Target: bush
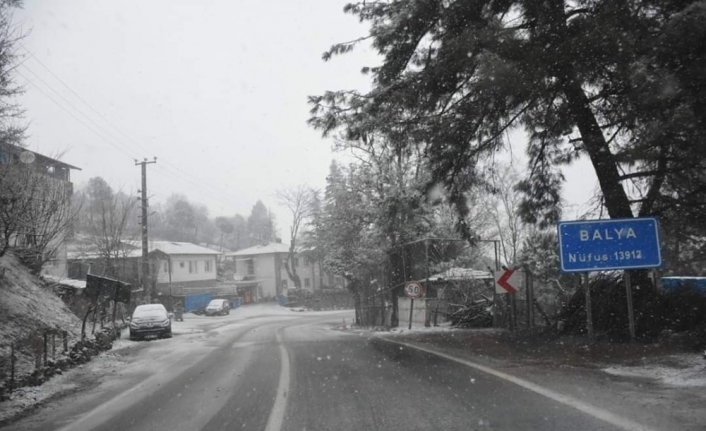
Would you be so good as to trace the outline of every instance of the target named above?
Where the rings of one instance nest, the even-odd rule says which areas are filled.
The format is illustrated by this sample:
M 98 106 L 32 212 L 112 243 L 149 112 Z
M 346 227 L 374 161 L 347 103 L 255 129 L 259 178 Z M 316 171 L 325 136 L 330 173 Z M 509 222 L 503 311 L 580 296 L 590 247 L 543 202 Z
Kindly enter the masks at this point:
M 665 331 L 690 334 L 684 338 L 688 348 L 699 348 L 706 345 L 706 297 L 689 291 L 661 292 L 643 282 L 633 287 L 633 303 L 637 337 L 647 341 L 654 341 Z M 597 336 L 615 341 L 624 341 L 629 339 L 629 328 L 626 291 L 623 276 L 609 273 L 600 275 L 590 280 L 590 285 L 594 331 Z M 559 319 L 564 321 L 564 331 L 573 334 L 586 334 L 585 291 L 582 286 L 570 299 L 560 313 Z

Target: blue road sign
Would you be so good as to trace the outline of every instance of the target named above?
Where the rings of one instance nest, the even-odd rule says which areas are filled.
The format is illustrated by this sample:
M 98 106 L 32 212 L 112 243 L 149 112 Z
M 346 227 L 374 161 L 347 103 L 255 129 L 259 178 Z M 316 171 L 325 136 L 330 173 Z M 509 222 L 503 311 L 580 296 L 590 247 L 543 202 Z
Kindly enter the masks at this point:
M 654 218 L 634 218 L 627 219 L 592 220 L 559 222 L 558 227 L 560 265 L 562 272 L 578 272 L 648 268 L 659 267 L 662 263 L 660 248 L 658 219 Z

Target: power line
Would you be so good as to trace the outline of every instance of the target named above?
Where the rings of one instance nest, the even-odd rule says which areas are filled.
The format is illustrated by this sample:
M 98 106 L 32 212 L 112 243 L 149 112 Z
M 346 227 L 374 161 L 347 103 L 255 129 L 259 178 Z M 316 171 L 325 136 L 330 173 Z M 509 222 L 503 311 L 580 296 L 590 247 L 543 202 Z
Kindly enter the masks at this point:
M 96 109 L 73 89 L 36 56 L 23 45 L 20 46 L 43 68 L 47 71 L 69 91 L 85 105 L 102 119 L 110 126 L 136 146 L 138 150 L 143 149 L 141 145 L 132 139 L 118 127 Z
M 47 93 L 40 87 L 20 72 L 16 71 L 17 74 L 22 77 L 30 84 L 36 88 L 41 93 L 50 100 L 67 113 L 89 130 L 114 148 L 133 161 L 135 159 L 132 156 L 119 147 L 107 140 L 104 136 L 97 132 L 73 113 L 64 106 L 58 102 L 51 96 Z
M 116 137 L 112 135 L 110 131 L 107 130 L 102 126 L 97 123 L 80 109 L 78 108 L 61 94 L 61 93 L 48 83 L 40 76 L 32 70 L 22 63 L 20 66 L 29 72 L 34 76 L 48 88 L 57 95 L 73 109 L 85 118 L 104 133 L 116 141 L 120 142 Z M 130 152 L 135 151 L 135 148 L 127 148 Z
M 142 147 L 137 143 L 126 133 L 119 127 L 114 124 L 84 99 L 35 55 L 23 45 L 20 46 L 42 67 L 46 70 L 64 86 L 69 91 L 73 94 L 84 104 L 105 121 L 109 125 L 139 149 Z M 170 166 L 173 170 L 177 171 L 182 175 L 187 175 L 197 182 L 202 183 L 203 181 L 186 171 L 167 161 L 163 162 Z M 231 192 L 227 192 L 224 194 L 228 194 Z M 209 186 L 214 188 L 214 185 Z
M 47 71 L 70 92 L 107 124 L 114 129 L 136 147 L 129 146 L 124 142 L 113 135 L 107 130 L 98 124 L 81 110 L 74 105 L 36 73 L 25 65 L 21 65 L 70 106 L 112 139 L 123 145 L 131 152 L 141 152 L 142 146 L 134 140 L 119 127 L 114 124 L 83 98 L 36 56 L 23 45 L 20 45 L 39 65 Z M 171 169 L 174 173 L 169 175 L 184 182 L 189 181 L 199 187 L 204 187 L 198 191 L 201 192 L 212 193 L 211 190 L 219 187 L 213 184 L 206 185 L 205 182 L 190 173 L 167 161 L 164 161 L 165 167 Z M 78 118 L 43 91 L 35 84 L 35 83 L 28 81 L 42 93 L 84 125 L 88 127 L 85 123 Z M 231 195 L 232 192 L 223 189 L 219 191 L 226 196 Z M 115 148 L 119 148 L 114 144 L 109 142 L 103 137 L 98 135 L 105 141 Z M 224 197 L 213 193 L 213 197 L 222 198 Z M 133 159 L 135 159 L 123 151 L 124 154 Z M 89 127 L 90 130 L 97 134 L 96 132 Z

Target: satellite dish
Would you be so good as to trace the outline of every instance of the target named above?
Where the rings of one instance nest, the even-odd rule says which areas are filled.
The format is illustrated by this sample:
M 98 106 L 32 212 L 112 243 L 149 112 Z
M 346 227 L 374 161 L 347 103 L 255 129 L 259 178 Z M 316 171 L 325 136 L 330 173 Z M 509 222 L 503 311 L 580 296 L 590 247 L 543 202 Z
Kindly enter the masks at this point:
M 22 163 L 29 164 L 33 163 L 35 160 L 35 154 L 29 151 L 25 151 L 21 153 L 19 158 Z
M 234 281 L 243 281 L 244 279 L 244 277 L 243 276 L 236 273 L 233 276 Z

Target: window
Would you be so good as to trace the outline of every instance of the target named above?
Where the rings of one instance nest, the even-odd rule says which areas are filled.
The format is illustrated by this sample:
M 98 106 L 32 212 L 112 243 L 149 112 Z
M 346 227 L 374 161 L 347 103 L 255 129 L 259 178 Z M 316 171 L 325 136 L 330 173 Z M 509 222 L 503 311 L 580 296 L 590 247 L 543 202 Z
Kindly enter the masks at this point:
M 185 268 L 185 263 L 186 262 L 182 261 L 180 263 L 180 268 Z
M 166 273 L 168 272 L 169 262 L 167 261 L 163 261 L 163 272 Z
M 293 266 L 295 267 L 299 267 L 299 259 L 295 257 L 294 259 L 293 257 Z
M 282 280 L 282 287 L 283 289 L 287 289 L 288 287 L 288 280 L 284 279 L 286 280 Z
M 198 273 L 198 261 L 189 261 L 189 273 Z
M 305 288 L 309 288 L 310 286 L 310 280 L 309 278 L 305 278 L 304 281 L 304 286 Z
M 208 260 L 204 261 L 205 272 L 212 272 L 212 261 Z
M 247 267 L 248 275 L 253 275 L 255 274 L 254 265 L 254 260 L 252 259 L 250 259 L 247 261 L 248 265 L 247 263 L 248 269 Z

